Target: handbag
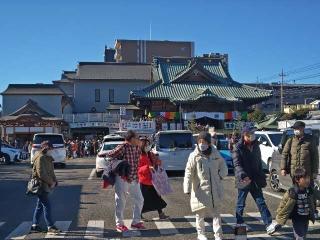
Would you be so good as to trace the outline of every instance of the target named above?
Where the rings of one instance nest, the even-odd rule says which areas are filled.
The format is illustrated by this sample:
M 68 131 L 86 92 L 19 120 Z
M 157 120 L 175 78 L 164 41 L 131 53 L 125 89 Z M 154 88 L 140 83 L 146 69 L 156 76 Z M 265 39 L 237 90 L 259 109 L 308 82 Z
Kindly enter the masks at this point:
M 27 186 L 27 190 L 26 194 L 29 195 L 38 195 L 42 193 L 42 191 L 41 180 L 39 178 L 35 177 L 31 177 L 31 178 L 28 182 Z
M 172 193 L 173 191 L 169 183 L 168 178 L 166 171 L 162 168 L 158 167 L 158 168 L 154 170 L 151 172 L 152 176 L 152 183 L 155 189 L 159 195 L 166 195 Z
M 33 173 L 32 172 L 30 179 L 27 184 L 27 189 L 26 194 L 29 195 L 39 195 L 43 192 L 42 183 L 39 177 L 35 176 L 38 174 L 33 175 Z M 36 173 L 35 168 L 35 163 L 34 163 L 32 171 Z

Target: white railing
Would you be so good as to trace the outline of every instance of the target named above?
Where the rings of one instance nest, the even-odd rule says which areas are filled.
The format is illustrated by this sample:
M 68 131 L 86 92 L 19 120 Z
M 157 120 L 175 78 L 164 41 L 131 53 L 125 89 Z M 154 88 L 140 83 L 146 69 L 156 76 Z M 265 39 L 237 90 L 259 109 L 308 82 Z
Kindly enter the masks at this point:
M 75 114 L 63 114 L 63 118 L 66 122 L 71 123 L 76 123 L 95 122 L 119 122 L 120 117 L 119 114 L 98 113 L 77 113 Z

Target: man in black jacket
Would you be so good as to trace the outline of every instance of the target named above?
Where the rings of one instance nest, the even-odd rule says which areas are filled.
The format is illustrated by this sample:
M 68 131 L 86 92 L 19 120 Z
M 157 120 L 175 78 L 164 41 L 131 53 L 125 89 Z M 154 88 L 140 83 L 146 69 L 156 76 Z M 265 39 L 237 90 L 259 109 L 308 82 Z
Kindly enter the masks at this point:
M 266 178 L 262 166 L 261 154 L 258 141 L 256 139 L 254 132 L 254 128 L 250 127 L 243 127 L 242 134 L 240 142 L 236 145 L 233 151 L 233 159 L 235 170 L 235 176 L 236 186 L 238 189 L 238 196 L 236 210 L 237 227 L 241 227 L 244 225 L 243 214 L 245 206 L 246 199 L 249 191 L 255 201 L 267 230 L 268 232 L 268 228 L 272 222 L 272 217 L 263 197 L 262 188 L 266 187 Z

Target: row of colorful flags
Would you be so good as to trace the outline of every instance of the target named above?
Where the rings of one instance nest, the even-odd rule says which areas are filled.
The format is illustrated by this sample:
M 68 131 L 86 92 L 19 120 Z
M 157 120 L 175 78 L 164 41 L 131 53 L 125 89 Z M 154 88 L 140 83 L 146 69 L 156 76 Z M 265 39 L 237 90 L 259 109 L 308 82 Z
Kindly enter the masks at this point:
M 231 111 L 229 112 L 225 112 L 224 115 L 224 120 L 230 120 L 228 121 L 235 120 L 241 120 L 246 121 L 248 118 L 248 112 L 244 111 L 245 112 Z M 161 116 L 169 120 L 179 120 L 180 118 L 180 113 L 178 112 L 149 112 L 148 117 L 150 118 L 154 118 L 160 116 Z

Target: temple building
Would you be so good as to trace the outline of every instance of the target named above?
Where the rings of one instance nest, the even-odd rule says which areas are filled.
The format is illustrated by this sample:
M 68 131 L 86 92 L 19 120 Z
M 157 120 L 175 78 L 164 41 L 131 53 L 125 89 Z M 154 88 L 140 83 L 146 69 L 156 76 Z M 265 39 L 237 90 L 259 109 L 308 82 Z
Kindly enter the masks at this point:
M 176 120 L 182 123 L 181 118 L 185 120 L 207 118 L 219 121 L 232 120 L 242 115 L 253 105 L 269 99 L 272 95 L 272 91 L 259 89 L 254 87 L 247 86 L 233 80 L 228 71 L 228 55 L 215 54 L 212 54 L 201 57 L 183 58 L 179 57 L 166 58 L 160 57 L 155 57 L 152 66 L 152 78 L 153 84 L 141 90 L 131 91 L 131 102 L 147 112 L 151 116 L 156 116 L 160 115 L 171 120 Z

